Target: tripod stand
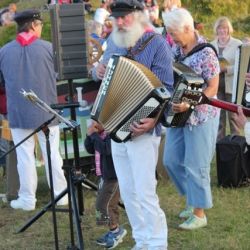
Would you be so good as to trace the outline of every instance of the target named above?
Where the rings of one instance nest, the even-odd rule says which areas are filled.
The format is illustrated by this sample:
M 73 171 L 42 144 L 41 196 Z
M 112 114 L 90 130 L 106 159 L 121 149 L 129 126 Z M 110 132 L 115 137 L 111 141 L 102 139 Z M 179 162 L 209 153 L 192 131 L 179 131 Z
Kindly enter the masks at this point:
M 56 116 L 53 116 L 53 117 L 44 123 L 36 129 L 30 134 L 18 143 L 8 151 L 0 157 L 1 158 L 2 158 L 11 152 L 35 134 L 39 132 L 39 131 L 43 131 L 46 139 L 46 146 L 48 165 L 49 178 L 50 186 L 50 192 L 51 198 L 52 212 L 54 230 L 55 248 L 58 249 L 58 243 L 57 224 L 56 215 L 55 211 L 55 207 L 54 190 L 52 173 L 51 156 L 50 143 L 49 139 L 49 135 L 50 129 L 49 131 L 48 125 L 54 120 Z
M 67 192 L 69 197 L 69 218 L 70 222 L 71 242 L 71 246 L 67 249 L 84 249 L 83 239 L 82 234 L 80 223 L 80 215 L 82 212 L 81 202 L 82 200 L 82 187 L 81 182 L 84 182 L 93 189 L 97 191 L 97 186 L 93 183 L 91 181 L 87 180 L 85 175 L 81 174 L 79 166 L 79 153 L 76 127 L 79 126 L 75 123 L 77 122 L 69 121 L 59 115 L 45 103 L 41 100 L 32 92 L 28 93 L 23 90 L 23 95 L 29 100 L 39 107 L 47 111 L 47 112 L 55 114 L 61 121 L 68 125 L 67 129 L 71 129 L 73 134 L 74 152 L 77 151 L 78 154 L 75 154 L 76 167 L 74 168 L 68 165 L 63 167 L 66 171 L 67 184 L 67 188 L 59 194 L 55 199 L 53 195 L 50 203 L 49 203 L 39 212 L 32 218 L 21 228 L 16 232 L 23 232 L 39 218 L 49 209 L 52 207 L 54 216 L 56 219 L 55 212 L 55 203 L 63 197 Z M 58 248 L 57 225 L 56 220 L 53 220 L 54 227 L 55 241 L 55 246 L 57 250 Z M 74 224 L 77 234 L 77 245 L 75 245 L 74 238 Z M 77 104 L 67 104 L 64 106 L 72 108 L 71 110 L 77 106 Z M 78 193 L 78 199 L 76 198 L 76 191 L 80 191 Z M 60 104 L 59 107 L 63 109 L 63 105 Z M 65 153 L 67 162 L 68 164 L 68 157 Z M 65 144 L 65 150 L 67 148 Z M 56 105 L 53 106 L 56 108 Z M 76 190 L 74 189 L 79 188 Z

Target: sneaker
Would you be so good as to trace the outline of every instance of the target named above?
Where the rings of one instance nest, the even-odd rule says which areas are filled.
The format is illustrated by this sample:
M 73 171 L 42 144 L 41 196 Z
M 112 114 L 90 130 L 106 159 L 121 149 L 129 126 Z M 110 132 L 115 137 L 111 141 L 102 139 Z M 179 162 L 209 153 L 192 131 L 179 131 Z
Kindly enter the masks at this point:
M 123 239 L 127 233 L 126 229 L 124 229 L 121 227 L 119 227 L 119 231 L 116 233 L 114 233 L 110 231 L 102 236 L 98 239 L 96 241 L 97 244 L 103 246 L 104 246 L 108 249 L 112 249 L 116 247 L 117 245 L 123 241 Z
M 189 206 L 186 208 L 179 214 L 179 218 L 188 218 L 193 215 L 193 209 L 194 211 L 193 207 Z
M 22 209 L 26 211 L 30 211 L 35 209 L 35 204 L 33 205 L 27 203 L 19 198 L 20 199 L 14 200 L 13 199 L 10 203 L 10 206 L 14 209 Z
M 109 235 L 111 232 L 110 231 L 106 233 L 96 240 L 96 242 L 98 245 L 105 246 L 106 244 L 106 240 L 109 236 Z
M 195 215 L 193 215 L 183 223 L 179 225 L 179 228 L 186 230 L 192 230 L 207 226 L 207 219 L 205 215 L 204 216 L 203 218 L 198 217 Z
M 62 197 L 56 204 L 56 205 L 60 206 L 64 206 L 68 205 L 68 195 L 66 195 Z

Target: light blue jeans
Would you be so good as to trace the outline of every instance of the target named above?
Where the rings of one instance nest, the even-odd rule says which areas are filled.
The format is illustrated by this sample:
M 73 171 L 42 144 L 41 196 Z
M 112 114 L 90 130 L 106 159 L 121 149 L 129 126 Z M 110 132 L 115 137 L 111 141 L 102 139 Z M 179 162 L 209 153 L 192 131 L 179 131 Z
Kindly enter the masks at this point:
M 167 128 L 166 133 L 166 139 L 163 160 L 164 165 L 171 179 L 172 179 L 180 194 L 186 196 L 186 202 L 188 206 L 192 206 L 196 208 L 201 208 L 206 209 L 212 207 L 212 197 L 210 183 L 210 166 L 214 154 L 219 121 L 219 116 L 218 116 L 200 125 L 191 127 L 187 126 L 180 128 Z

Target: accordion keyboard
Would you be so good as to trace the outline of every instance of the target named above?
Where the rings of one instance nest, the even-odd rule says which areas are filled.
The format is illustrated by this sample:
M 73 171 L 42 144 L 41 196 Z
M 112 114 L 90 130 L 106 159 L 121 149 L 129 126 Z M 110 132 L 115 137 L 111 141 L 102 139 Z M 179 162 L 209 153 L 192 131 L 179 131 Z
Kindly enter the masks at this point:
M 132 117 L 119 129 L 117 130 L 116 134 L 119 139 L 123 141 L 124 139 L 128 137 L 131 132 L 130 131 L 130 125 L 134 122 L 140 123 L 141 118 L 144 117 L 149 117 L 156 109 L 160 104 L 161 103 L 154 98 L 150 98 Z
M 165 121 L 166 121 L 166 126 L 171 127 L 181 127 L 185 125 L 189 117 L 192 112 L 196 102 L 197 97 L 198 96 L 193 96 L 194 100 L 188 98 L 188 91 L 191 90 L 200 90 L 201 92 L 201 87 L 204 82 L 205 81 L 192 70 L 192 69 L 185 65 L 181 63 L 174 63 L 175 90 L 174 91 L 173 95 L 170 102 L 168 104 Z M 172 110 L 172 103 L 182 103 L 180 102 L 184 101 L 188 102 L 191 106 L 191 108 L 184 112 L 180 113 L 174 113 Z
M 130 129 L 130 125 L 135 121 L 139 123 L 140 119 L 155 115 L 158 117 L 159 109 L 168 102 L 170 98 L 170 94 L 157 77 L 145 66 L 137 62 L 121 56 L 112 56 L 108 63 L 104 78 L 101 85 L 91 113 L 91 117 L 101 123 L 106 131 L 109 133 L 111 138 L 119 142 L 125 141 L 129 139 L 131 134 Z

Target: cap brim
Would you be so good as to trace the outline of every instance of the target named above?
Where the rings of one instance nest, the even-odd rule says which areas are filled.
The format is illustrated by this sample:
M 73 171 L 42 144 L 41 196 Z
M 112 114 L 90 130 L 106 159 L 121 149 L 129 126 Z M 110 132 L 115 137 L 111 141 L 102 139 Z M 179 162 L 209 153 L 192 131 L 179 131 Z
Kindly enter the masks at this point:
M 44 21 L 43 20 L 41 17 L 37 17 L 35 18 L 33 17 L 29 18 L 25 18 L 21 17 L 23 18 L 18 17 L 13 19 L 15 20 L 14 21 L 19 24 L 22 23 L 30 22 L 36 20 Z
M 112 12 L 110 16 L 115 18 L 119 17 L 123 17 L 133 12 L 134 11 L 116 11 Z

